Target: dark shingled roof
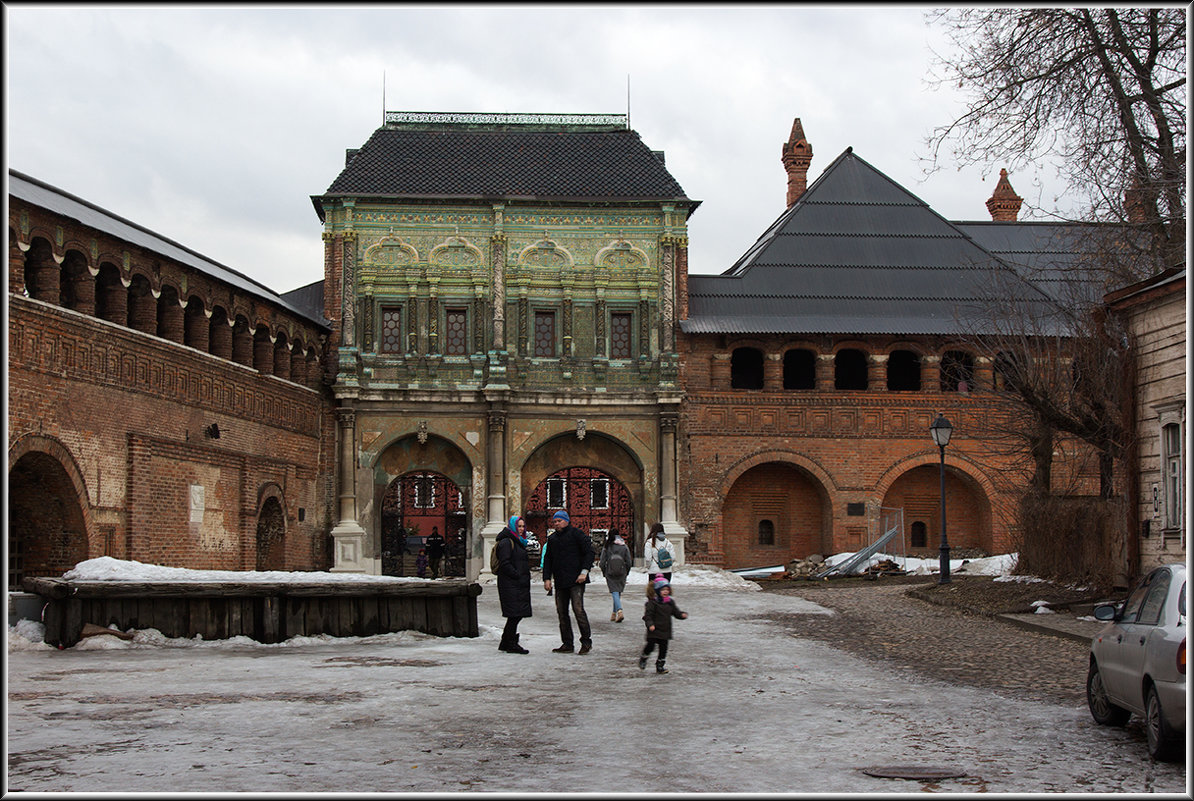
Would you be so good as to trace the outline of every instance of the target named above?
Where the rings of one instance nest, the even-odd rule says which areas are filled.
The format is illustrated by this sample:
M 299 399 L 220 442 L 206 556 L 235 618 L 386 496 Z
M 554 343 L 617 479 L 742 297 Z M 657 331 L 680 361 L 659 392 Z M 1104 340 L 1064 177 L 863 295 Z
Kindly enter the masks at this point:
M 662 155 L 650 151 L 634 130 L 614 125 L 427 124 L 391 123 L 377 129 L 361 148 L 349 152 L 345 168 L 331 184 L 324 196 L 451 199 L 458 198 L 612 201 L 682 201 L 696 206 L 664 166 Z M 323 212 L 318 196 L 313 198 L 317 211 Z
M 994 297 L 1045 308 L 1046 295 L 1016 274 L 1015 270 L 915 196 L 847 149 L 763 235 L 741 259 L 721 276 L 689 275 L 689 317 L 680 324 L 686 333 L 819 333 L 921 335 L 973 332 L 985 314 L 985 303 Z

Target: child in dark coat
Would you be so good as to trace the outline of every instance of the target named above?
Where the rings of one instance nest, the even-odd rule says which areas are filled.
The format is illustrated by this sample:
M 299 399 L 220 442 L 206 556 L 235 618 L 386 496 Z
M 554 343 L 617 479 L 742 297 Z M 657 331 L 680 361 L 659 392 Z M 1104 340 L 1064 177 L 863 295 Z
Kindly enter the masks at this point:
M 656 662 L 656 674 L 669 673 L 665 666 L 669 642 L 672 635 L 672 618 L 685 619 L 689 616 L 680 610 L 671 596 L 671 586 L 665 578 L 658 576 L 652 584 L 653 593 L 646 603 L 643 619 L 647 627 L 645 644 L 638 663 L 640 669 L 645 669 L 649 656 L 658 645 L 659 653 Z

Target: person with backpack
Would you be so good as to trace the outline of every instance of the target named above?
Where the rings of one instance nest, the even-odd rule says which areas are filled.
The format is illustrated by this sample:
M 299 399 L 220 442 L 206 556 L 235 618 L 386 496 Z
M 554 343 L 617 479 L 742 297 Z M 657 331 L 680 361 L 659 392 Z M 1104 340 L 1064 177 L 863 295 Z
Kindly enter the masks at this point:
M 555 601 L 562 643 L 560 647 L 551 650 L 556 653 L 570 653 L 574 651 L 573 630 L 569 614 L 570 610 L 575 617 L 580 637 L 579 655 L 588 654 L 592 648 L 591 626 L 584 607 L 584 593 L 595 558 L 591 537 L 571 524 L 568 512 L 559 509 L 552 517 L 551 526 L 555 529 L 547 541 L 543 569 L 544 589 L 550 592 L 555 584 Z
M 613 610 L 610 618 L 611 622 L 622 622 L 624 618 L 621 600 L 621 595 L 624 591 L 632 559 L 629 549 L 617 529 L 611 529 L 608 533 L 599 564 L 613 602 Z
M 491 555 L 491 567 L 497 578 L 497 586 L 501 610 L 506 622 L 498 650 L 509 653 L 528 654 L 528 650 L 519 645 L 518 625 L 521 619 L 532 616 L 530 584 L 531 576 L 525 536 L 525 521 L 517 514 L 509 518 L 508 526 L 499 533 Z
M 645 669 L 649 657 L 658 645 L 659 652 L 656 662 L 656 674 L 664 674 L 669 672 L 666 668 L 666 661 L 669 643 L 672 635 L 672 618 L 685 619 L 689 616 L 678 608 L 671 596 L 671 587 L 666 579 L 659 577 L 652 582 L 653 594 L 646 602 L 643 619 L 646 626 L 646 641 L 638 661 L 639 670 Z
M 644 547 L 644 565 L 648 575 L 648 584 L 656 578 L 661 575 L 670 582 L 675 556 L 674 548 L 666 536 L 662 523 L 656 522 L 652 526 Z

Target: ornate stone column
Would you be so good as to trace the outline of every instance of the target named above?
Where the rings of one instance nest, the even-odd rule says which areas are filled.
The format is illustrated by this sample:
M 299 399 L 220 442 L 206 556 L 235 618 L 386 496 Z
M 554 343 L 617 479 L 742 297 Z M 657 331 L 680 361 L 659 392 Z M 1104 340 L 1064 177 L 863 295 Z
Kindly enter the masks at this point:
M 337 483 L 338 491 L 339 521 L 331 532 L 334 543 L 334 563 L 330 572 L 369 572 L 364 554 L 366 533 L 356 520 L 357 510 L 355 495 L 356 468 L 355 412 L 349 408 L 337 408 L 339 451 Z
M 506 430 L 507 414 L 504 408 L 492 407 L 488 415 L 488 433 L 486 450 L 487 472 L 487 520 L 481 532 L 483 542 L 481 566 L 481 576 L 491 575 L 489 564 L 490 551 L 494 546 L 497 537 L 506 525 L 506 509 L 507 489 L 505 483 Z
M 677 477 L 677 458 L 676 437 L 679 415 L 677 411 L 662 411 L 659 419 L 660 519 L 666 535 L 674 550 L 677 567 L 685 563 L 685 543 L 688 531 L 677 519 L 677 500 L 678 496 Z

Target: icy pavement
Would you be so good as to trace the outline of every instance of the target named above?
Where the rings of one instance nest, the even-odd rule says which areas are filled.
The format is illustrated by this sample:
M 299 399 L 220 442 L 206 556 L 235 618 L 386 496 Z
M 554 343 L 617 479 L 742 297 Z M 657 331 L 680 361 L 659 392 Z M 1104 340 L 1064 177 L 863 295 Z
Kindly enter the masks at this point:
M 611 624 L 609 596 L 600 580 L 590 585 L 585 602 L 594 626 L 594 651 L 586 656 L 551 654 L 559 640 L 552 601 L 534 584 L 535 615 L 520 626 L 527 656 L 497 652 L 501 623 L 495 587 L 488 583 L 479 599 L 481 638 L 443 639 L 412 633 L 341 639 L 309 638 L 266 647 L 247 640 L 212 642 L 165 640 L 143 631 L 132 644 L 102 635 L 64 652 L 31 645 L 11 629 L 8 669 L 8 789 L 43 792 L 493 792 L 680 793 L 1115 792 L 1187 793 L 1186 766 L 1151 763 L 1137 739 L 1120 730 L 1096 727 L 1085 710 L 1024 701 L 894 673 L 828 647 L 786 635 L 768 616 L 783 613 L 828 614 L 827 610 L 795 597 L 759 592 L 755 585 L 724 573 L 679 572 L 674 578 L 677 601 L 691 618 L 677 622 L 666 676 L 637 669 L 643 578 L 635 575 L 625 597 L 626 622 Z M 874 765 L 959 769 L 963 778 L 932 780 L 882 779 L 861 773 Z

